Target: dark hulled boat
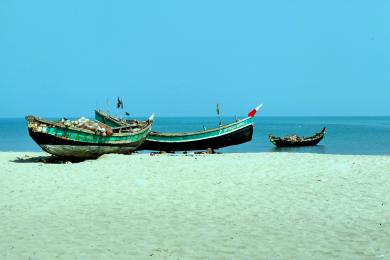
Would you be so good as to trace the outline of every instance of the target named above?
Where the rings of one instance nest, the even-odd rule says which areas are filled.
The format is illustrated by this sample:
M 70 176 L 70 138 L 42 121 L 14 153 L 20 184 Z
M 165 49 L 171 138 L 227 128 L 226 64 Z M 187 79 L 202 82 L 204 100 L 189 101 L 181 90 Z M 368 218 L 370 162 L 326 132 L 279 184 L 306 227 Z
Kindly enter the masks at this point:
M 323 128 L 322 131 L 312 136 L 308 137 L 302 137 L 295 135 L 293 135 L 285 137 L 277 137 L 270 134 L 269 136 L 269 140 L 275 145 L 279 147 L 292 147 L 309 146 L 313 146 L 318 144 L 324 137 L 326 132 L 326 128 Z
M 249 141 L 252 139 L 253 131 L 253 117 L 247 117 L 247 118 L 216 128 L 194 132 L 180 133 L 173 133 L 151 132 L 143 144 L 137 149 L 142 150 L 172 151 L 188 151 L 197 150 L 216 149 L 233 145 L 241 144 Z
M 95 158 L 108 153 L 118 153 L 127 154 L 137 149 L 145 140 L 151 129 L 153 121 L 149 120 L 135 126 L 124 126 L 113 128 L 107 125 L 87 120 L 73 121 L 68 120 L 56 121 L 51 121 L 42 119 L 32 116 L 27 116 L 26 119 L 28 122 L 28 130 L 31 137 L 44 151 L 57 156 L 83 158 Z
M 249 141 L 252 139 L 254 123 L 254 118 L 253 118 L 262 105 L 260 105 L 251 111 L 246 118 L 226 125 L 220 126 L 216 128 L 194 132 L 174 133 L 150 132 L 145 141 L 137 150 L 152 150 L 173 152 L 174 151 L 188 151 L 197 150 L 216 149 L 233 145 L 241 144 Z M 95 113 L 95 120 L 106 122 L 108 120 L 112 123 L 122 125 L 132 123 L 128 121 L 124 122 L 118 118 L 114 118 L 103 112 L 96 110 Z

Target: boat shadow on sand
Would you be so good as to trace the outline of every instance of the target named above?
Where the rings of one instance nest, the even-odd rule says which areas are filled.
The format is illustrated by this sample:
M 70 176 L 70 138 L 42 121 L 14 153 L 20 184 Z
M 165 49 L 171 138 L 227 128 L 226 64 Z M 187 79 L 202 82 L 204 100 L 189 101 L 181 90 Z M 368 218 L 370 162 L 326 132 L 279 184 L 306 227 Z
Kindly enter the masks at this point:
M 86 160 L 85 158 L 79 158 L 65 157 L 49 156 L 51 155 L 45 156 L 33 156 L 25 155 L 20 157 L 20 156 L 13 160 L 10 160 L 10 162 L 19 163 L 35 163 L 56 164 L 65 164 L 78 163 L 82 162 Z

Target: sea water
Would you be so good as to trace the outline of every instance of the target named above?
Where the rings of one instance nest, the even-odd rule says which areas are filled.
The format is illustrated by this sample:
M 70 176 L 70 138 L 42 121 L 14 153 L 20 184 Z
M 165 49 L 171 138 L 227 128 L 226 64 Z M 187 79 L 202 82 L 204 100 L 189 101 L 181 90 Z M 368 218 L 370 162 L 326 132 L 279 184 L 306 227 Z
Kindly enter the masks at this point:
M 297 152 L 333 154 L 390 155 L 390 117 L 265 117 L 257 116 L 255 119 L 255 125 L 253 137 L 251 141 L 243 144 L 219 149 L 221 153 L 256 152 Z M 28 135 L 27 124 L 23 118 L 14 118 L 10 119 L 0 119 L 0 151 L 39 151 L 41 150 Z M 215 117 L 157 117 L 153 126 L 153 130 L 165 132 L 187 132 L 213 128 L 218 126 L 219 122 L 219 118 Z M 307 136 L 313 135 L 324 127 L 328 128 L 325 138 L 316 146 L 311 147 L 289 148 L 278 148 L 268 141 L 268 136 L 271 133 L 277 136 L 282 136 L 292 134 Z M 221 117 L 221 123 L 226 124 L 234 121 L 235 117 Z

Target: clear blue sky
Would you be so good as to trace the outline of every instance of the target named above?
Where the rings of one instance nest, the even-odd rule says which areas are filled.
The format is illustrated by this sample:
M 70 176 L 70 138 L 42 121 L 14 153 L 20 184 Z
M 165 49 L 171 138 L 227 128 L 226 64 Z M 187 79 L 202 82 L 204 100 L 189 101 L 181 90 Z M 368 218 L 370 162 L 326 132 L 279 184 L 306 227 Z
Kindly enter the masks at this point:
M 147 115 L 154 111 L 159 116 L 196 116 L 215 115 L 215 104 L 220 102 L 222 115 L 243 115 L 259 102 L 264 103 L 263 115 L 390 115 L 390 1 L 382 0 L 273 1 L 188 1 L 62 0 L 31 1 L 0 0 L 0 117 L 16 117 L 32 114 L 43 116 L 68 116 L 91 115 L 96 104 L 105 109 L 106 98 L 123 97 L 126 110 L 135 115 Z

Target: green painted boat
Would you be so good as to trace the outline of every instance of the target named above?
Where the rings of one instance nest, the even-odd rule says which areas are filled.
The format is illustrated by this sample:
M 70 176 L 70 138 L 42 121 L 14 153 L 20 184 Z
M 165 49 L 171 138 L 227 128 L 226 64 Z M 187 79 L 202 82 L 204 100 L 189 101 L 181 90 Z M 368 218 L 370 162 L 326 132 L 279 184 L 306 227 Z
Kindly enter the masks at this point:
M 112 116 L 109 114 L 99 110 L 95 110 L 95 120 L 114 128 L 124 126 L 128 124 L 126 121 L 127 120 L 123 120 L 117 117 Z
M 228 146 L 241 144 L 252 140 L 255 113 L 261 108 L 262 104 L 251 111 L 246 118 L 235 122 L 212 129 L 193 132 L 181 133 L 174 133 L 150 132 L 144 143 L 137 150 L 177 151 L 186 151 L 197 150 L 216 149 Z M 109 121 L 116 126 L 122 126 L 136 123 L 133 121 L 127 121 L 111 116 L 106 113 L 96 110 L 95 113 L 95 119 L 105 122 Z
M 44 151 L 57 156 L 67 157 L 88 158 L 95 158 L 108 153 L 116 153 L 127 154 L 137 149 L 145 140 L 151 130 L 153 119 L 145 121 L 135 126 L 126 125 L 113 128 L 107 125 L 89 120 L 72 121 L 68 120 L 56 121 L 52 121 L 46 120 L 32 116 L 27 116 L 26 119 L 28 123 L 28 130 L 31 137 Z

